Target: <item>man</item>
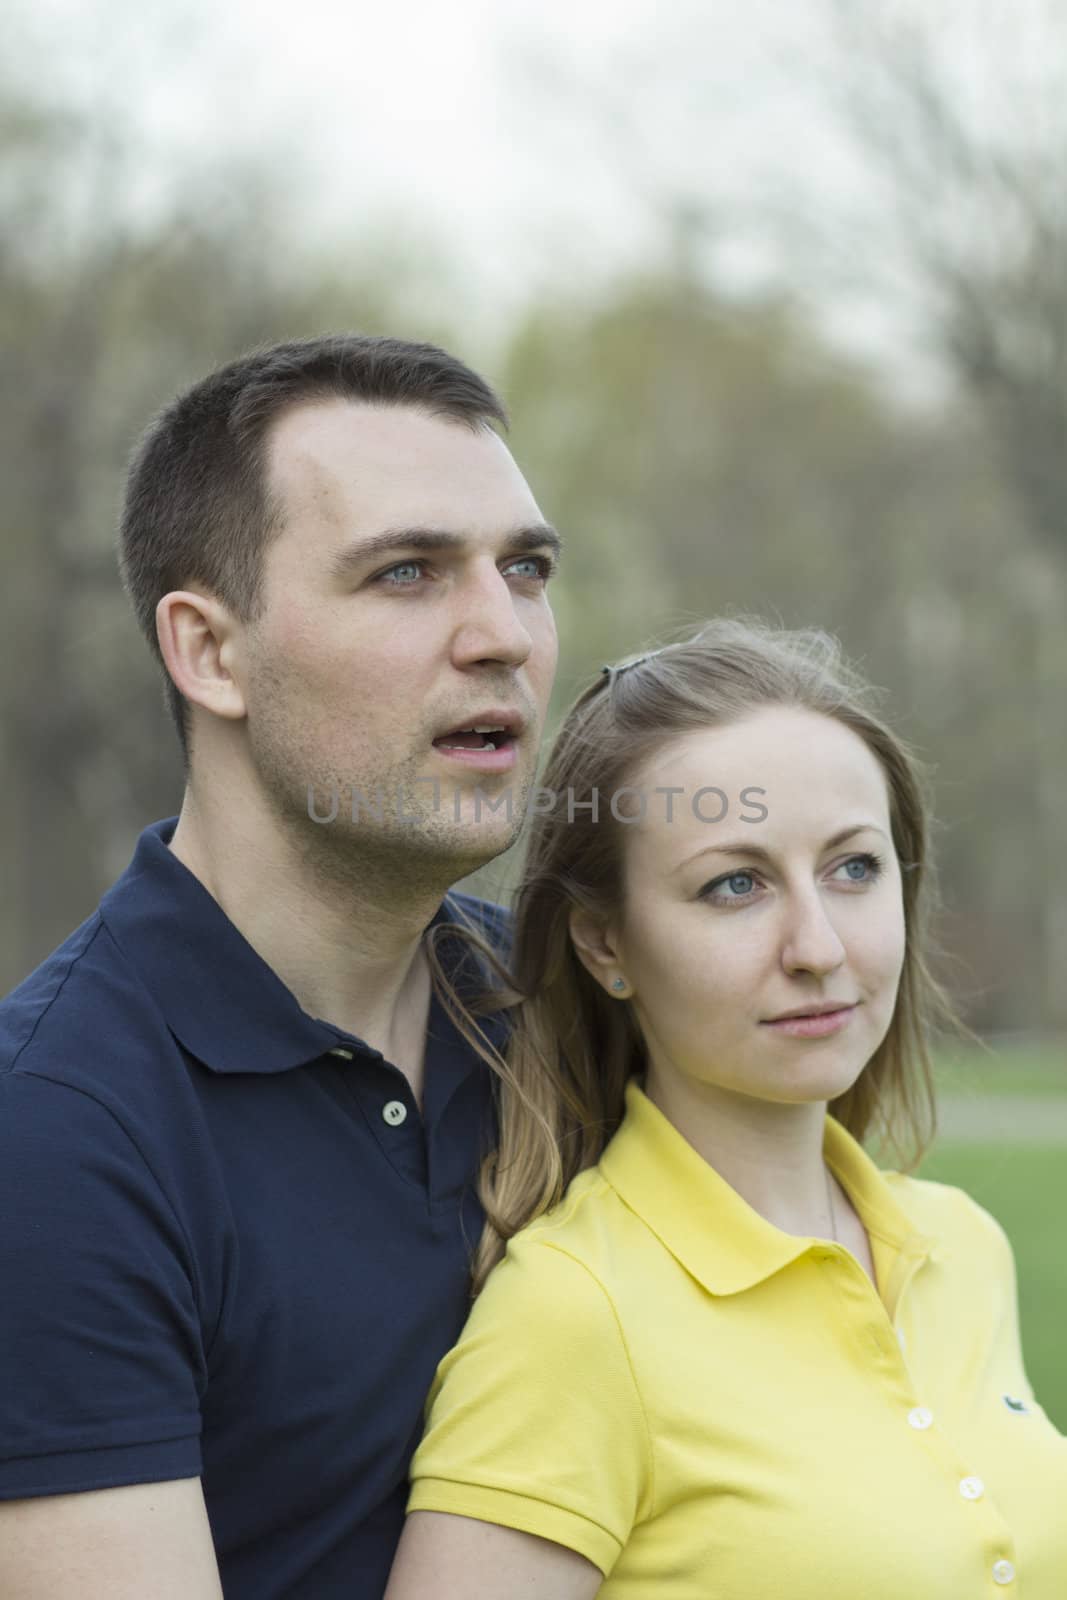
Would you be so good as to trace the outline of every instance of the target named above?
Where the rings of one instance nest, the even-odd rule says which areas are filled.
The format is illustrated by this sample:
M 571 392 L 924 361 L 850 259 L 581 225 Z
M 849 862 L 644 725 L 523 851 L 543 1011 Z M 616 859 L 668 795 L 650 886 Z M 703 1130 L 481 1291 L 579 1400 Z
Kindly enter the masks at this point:
M 26 1600 L 282 1600 L 380 1600 L 403 1521 L 407 1469 L 430 1379 L 466 1319 L 467 1261 L 483 1220 L 472 1185 L 492 1136 L 491 1073 L 452 1025 L 432 986 L 426 947 L 432 929 L 458 986 L 473 976 L 450 924 L 474 922 L 499 944 L 503 913 L 448 888 L 514 842 L 531 788 L 558 648 L 545 588 L 559 545 L 495 427 L 506 421 L 500 401 L 476 374 L 435 347 L 351 336 L 280 345 L 232 363 L 182 395 L 150 428 L 131 466 L 119 548 L 124 583 L 160 665 L 187 766 L 181 816 L 145 828 L 129 868 L 90 918 L 0 1006 L 0 1371 L 0 1593 Z M 484 1024 L 491 1043 L 503 1040 L 500 1016 Z

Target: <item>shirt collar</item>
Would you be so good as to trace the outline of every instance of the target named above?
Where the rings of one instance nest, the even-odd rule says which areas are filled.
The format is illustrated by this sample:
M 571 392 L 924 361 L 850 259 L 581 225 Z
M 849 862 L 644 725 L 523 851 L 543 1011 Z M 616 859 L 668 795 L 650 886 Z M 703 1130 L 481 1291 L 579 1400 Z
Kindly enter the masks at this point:
M 813 1239 L 783 1232 L 756 1212 L 691 1145 L 631 1077 L 626 1087 L 626 1118 L 600 1158 L 599 1171 L 630 1209 L 640 1216 L 682 1266 L 714 1295 L 730 1295 L 757 1285 L 813 1248 Z M 826 1162 L 849 1195 L 865 1226 L 902 1254 L 923 1258 L 934 1254 L 935 1240 L 919 1232 L 896 1200 L 883 1174 L 863 1148 L 833 1116 L 826 1115 L 823 1149 Z
M 381 1052 L 342 1029 L 306 1013 L 287 986 L 242 935 L 202 883 L 168 847 L 179 819 L 173 817 L 148 825 L 141 834 L 129 866 L 100 902 L 100 915 L 109 932 L 159 1006 L 172 1033 L 197 1060 L 216 1073 L 274 1073 L 305 1065 L 338 1048 L 358 1058 L 382 1060 Z M 430 924 L 470 922 L 447 894 Z M 454 942 L 442 940 L 447 950 Z

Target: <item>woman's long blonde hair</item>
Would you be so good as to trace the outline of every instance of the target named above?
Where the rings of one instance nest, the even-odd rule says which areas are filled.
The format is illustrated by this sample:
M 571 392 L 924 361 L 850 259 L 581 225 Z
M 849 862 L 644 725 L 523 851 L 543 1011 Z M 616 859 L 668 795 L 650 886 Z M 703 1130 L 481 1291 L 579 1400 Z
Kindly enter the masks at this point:
M 582 907 L 603 924 L 617 916 L 622 903 L 624 830 L 608 803 L 664 746 L 682 734 L 731 724 L 769 705 L 803 708 L 830 717 L 855 732 L 878 760 L 886 776 L 894 845 L 902 870 L 906 950 L 895 1009 L 886 1037 L 851 1088 L 828 1106 L 829 1111 L 860 1143 L 873 1131 L 886 1140 L 906 1172 L 920 1162 L 937 1127 L 928 1042 L 936 1026 L 966 1032 L 929 967 L 928 922 L 936 897 L 929 843 L 928 775 L 916 756 L 876 713 L 881 695 L 847 663 L 835 638 L 819 630 L 786 631 L 750 618 L 712 620 L 645 657 L 602 673 L 580 693 L 564 718 L 544 771 L 540 807 L 532 813 L 524 868 L 515 901 L 512 952 L 506 966 L 476 931 L 463 931 L 495 975 L 478 995 L 460 1000 L 430 941 L 429 954 L 436 991 L 469 1041 L 494 1070 L 500 1143 L 483 1161 L 477 1186 L 487 1221 L 472 1258 L 472 1296 L 476 1296 L 514 1233 L 560 1200 L 576 1174 L 595 1164 L 623 1118 L 625 1084 L 645 1067 L 644 1044 L 630 1005 L 610 998 L 579 961 L 568 934 L 571 908 Z M 474 1019 L 500 1009 L 509 1013 L 512 1030 L 503 1054 L 493 1049 Z M 598 795 L 597 820 L 587 803 Z

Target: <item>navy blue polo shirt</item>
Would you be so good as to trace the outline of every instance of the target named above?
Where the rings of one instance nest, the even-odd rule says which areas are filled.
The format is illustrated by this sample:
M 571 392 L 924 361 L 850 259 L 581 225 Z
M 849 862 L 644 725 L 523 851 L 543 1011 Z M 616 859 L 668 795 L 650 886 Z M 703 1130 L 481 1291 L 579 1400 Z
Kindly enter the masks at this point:
M 307 1013 L 168 846 L 177 818 L 144 829 L 131 864 L 89 919 L 0 1005 L 0 1499 L 200 1476 L 227 1600 L 380 1600 L 403 1523 L 408 1462 L 422 1431 L 422 1407 L 438 1361 L 458 1336 L 468 1311 L 468 1260 L 484 1220 L 472 1185 L 493 1136 L 491 1075 L 433 998 L 429 1019 L 422 1114 L 402 1071 L 358 1038 Z M 452 892 L 430 925 L 475 919 L 497 946 L 507 941 L 506 915 L 498 907 Z M 462 990 L 474 970 L 456 938 L 443 937 L 443 958 Z M 500 1015 L 482 1024 L 498 1045 L 506 1032 Z

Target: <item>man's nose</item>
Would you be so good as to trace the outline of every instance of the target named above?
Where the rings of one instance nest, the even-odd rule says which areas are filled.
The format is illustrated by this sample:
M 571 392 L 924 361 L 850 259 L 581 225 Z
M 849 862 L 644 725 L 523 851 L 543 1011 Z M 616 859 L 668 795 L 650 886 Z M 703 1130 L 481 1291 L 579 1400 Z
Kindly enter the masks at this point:
M 503 661 L 514 666 L 523 665 L 532 650 L 533 639 L 521 619 L 514 589 L 505 576 L 494 566 L 488 566 L 466 575 L 457 588 L 453 653 L 458 665 L 466 665 L 485 660 Z

